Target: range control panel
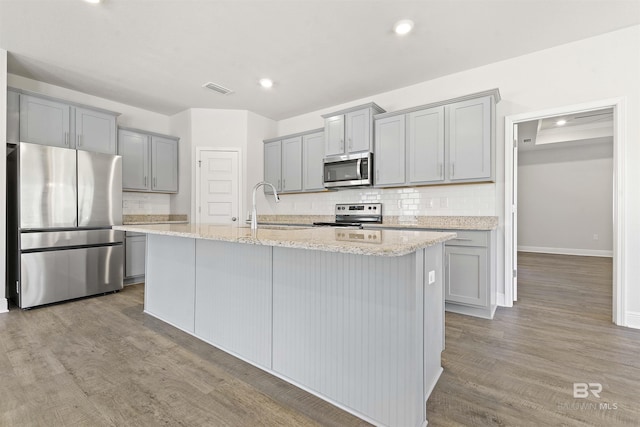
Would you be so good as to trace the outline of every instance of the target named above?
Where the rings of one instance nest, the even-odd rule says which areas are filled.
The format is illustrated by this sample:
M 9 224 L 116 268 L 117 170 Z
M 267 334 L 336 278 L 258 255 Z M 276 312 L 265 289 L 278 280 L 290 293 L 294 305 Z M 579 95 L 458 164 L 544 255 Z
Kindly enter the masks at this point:
M 380 216 L 382 219 L 382 203 L 368 203 L 348 204 L 338 203 L 336 206 L 336 215 L 349 215 L 354 217 L 361 216 Z
M 382 243 L 382 234 L 381 230 L 364 230 L 342 229 L 336 229 L 335 235 L 337 240 L 342 241 L 360 242 L 367 243 L 376 243 L 378 244 Z

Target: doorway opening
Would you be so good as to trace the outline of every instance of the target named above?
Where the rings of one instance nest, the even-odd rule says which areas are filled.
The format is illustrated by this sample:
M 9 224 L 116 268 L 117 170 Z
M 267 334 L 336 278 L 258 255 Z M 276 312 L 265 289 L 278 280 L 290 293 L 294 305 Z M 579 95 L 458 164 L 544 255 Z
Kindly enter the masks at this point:
M 518 204 L 518 158 L 524 153 L 530 164 L 548 158 L 567 156 L 577 147 L 581 157 L 587 161 L 589 156 L 602 159 L 612 147 L 611 160 L 612 175 L 609 182 L 612 193 L 608 203 L 598 215 L 607 210 L 614 213 L 607 231 L 601 232 L 590 232 L 590 241 L 586 241 L 586 235 L 578 236 L 583 239 L 581 243 L 574 239 L 573 246 L 582 247 L 582 251 L 572 251 L 577 255 L 588 255 L 613 256 L 612 309 L 613 323 L 624 325 L 624 306 L 625 284 L 623 280 L 624 256 L 624 217 L 623 200 L 625 139 L 624 134 L 624 99 L 614 99 L 506 117 L 505 122 L 506 149 L 505 154 L 505 305 L 510 306 L 517 300 L 517 255 L 519 239 Z M 534 244 L 541 241 L 539 234 L 533 237 L 530 232 L 528 250 L 535 252 L 550 252 L 549 247 Z M 552 246 L 556 245 L 556 253 L 572 253 L 565 247 L 560 247 L 557 241 Z M 611 238 L 611 250 L 605 249 L 608 238 Z M 552 146 L 560 141 L 565 144 L 558 150 L 561 145 Z M 547 170 L 548 175 L 552 175 L 553 167 Z M 570 122 L 574 124 L 557 130 Z M 600 159 L 600 167 L 607 161 Z M 607 148 L 607 137 L 612 144 Z M 597 227 L 603 227 L 604 218 Z M 543 176 L 546 181 L 553 176 Z M 551 236 L 548 241 L 553 241 L 556 236 Z M 534 125 L 537 131 L 530 131 Z M 607 132 L 607 119 L 610 126 Z M 555 175 L 559 173 L 556 166 Z

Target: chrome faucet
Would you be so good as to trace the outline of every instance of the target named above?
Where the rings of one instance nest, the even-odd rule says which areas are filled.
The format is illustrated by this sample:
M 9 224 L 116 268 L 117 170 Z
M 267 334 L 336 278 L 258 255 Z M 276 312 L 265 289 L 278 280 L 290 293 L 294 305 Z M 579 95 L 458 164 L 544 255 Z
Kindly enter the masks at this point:
M 280 201 L 280 199 L 276 189 L 274 185 L 268 182 L 262 181 L 264 182 L 259 182 L 253 187 L 252 198 L 252 203 L 251 226 L 251 230 L 257 230 L 257 223 L 256 200 L 256 191 L 260 186 L 269 185 L 273 190 L 274 196 L 276 203 Z

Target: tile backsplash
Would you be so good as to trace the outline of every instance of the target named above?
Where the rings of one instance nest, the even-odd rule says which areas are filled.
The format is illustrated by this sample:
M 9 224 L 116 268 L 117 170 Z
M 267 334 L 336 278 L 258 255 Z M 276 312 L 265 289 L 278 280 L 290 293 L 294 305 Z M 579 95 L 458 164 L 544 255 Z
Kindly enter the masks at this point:
M 267 197 L 268 206 L 261 205 L 261 214 L 334 215 L 334 207 L 336 203 L 351 203 L 368 202 L 383 203 L 383 215 L 406 216 L 422 216 L 426 215 L 441 216 L 497 216 L 495 205 L 495 183 L 484 183 L 482 184 L 454 185 L 404 188 L 382 189 L 369 188 L 333 191 L 324 193 L 286 194 L 281 197 L 280 203 L 276 204 L 271 197 Z
M 170 213 L 170 194 L 148 193 L 124 192 L 122 193 L 123 205 L 123 215 L 138 215 L 143 214 L 166 215 Z

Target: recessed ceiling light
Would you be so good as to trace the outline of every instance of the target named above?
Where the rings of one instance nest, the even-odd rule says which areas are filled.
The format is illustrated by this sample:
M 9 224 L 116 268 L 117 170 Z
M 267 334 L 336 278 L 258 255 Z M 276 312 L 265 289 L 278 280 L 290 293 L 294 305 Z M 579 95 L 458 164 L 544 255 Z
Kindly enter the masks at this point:
M 562 119 L 560 121 L 559 119 L 556 123 L 557 126 L 562 126 L 566 124 L 567 122 L 566 120 Z
M 101 2 L 101 0 L 84 0 L 85 2 L 93 4 L 97 4 Z
M 414 22 L 410 20 L 406 19 L 405 20 L 401 20 L 397 22 L 394 26 L 394 30 L 396 34 L 401 35 L 405 35 L 409 33 L 413 28 L 414 26 Z
M 272 80 L 267 78 L 264 78 L 259 80 L 259 84 L 264 88 L 270 88 L 273 86 L 273 82 Z

